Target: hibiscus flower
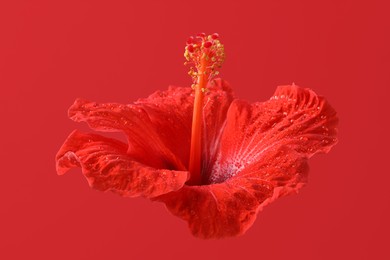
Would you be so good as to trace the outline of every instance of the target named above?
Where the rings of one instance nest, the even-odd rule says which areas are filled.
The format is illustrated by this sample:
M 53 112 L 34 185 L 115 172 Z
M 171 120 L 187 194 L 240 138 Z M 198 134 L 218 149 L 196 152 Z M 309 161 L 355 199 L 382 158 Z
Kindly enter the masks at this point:
M 336 144 L 337 120 L 336 112 L 323 97 L 319 96 L 309 89 L 294 85 L 279 86 L 269 101 L 251 104 L 235 98 L 231 89 L 225 81 L 215 78 L 224 59 L 224 50 L 217 34 L 209 35 L 201 34 L 188 40 L 185 52 L 186 61 L 194 65 L 189 71 L 194 81 L 193 88 L 170 87 L 167 91 L 159 91 L 146 98 L 127 105 L 112 103 L 101 104 L 79 99 L 68 109 L 70 118 L 78 122 L 86 122 L 94 130 L 105 132 L 124 132 L 127 138 L 127 143 L 96 134 L 73 131 L 56 155 L 57 171 L 60 176 L 73 167 L 80 167 L 90 186 L 101 191 L 111 191 L 126 197 L 140 196 L 163 202 L 172 213 L 188 222 L 189 228 L 195 236 L 203 238 L 218 238 L 241 235 L 253 224 L 258 212 L 275 199 L 296 192 L 306 183 L 308 171 L 307 160 L 316 153 L 327 152 Z

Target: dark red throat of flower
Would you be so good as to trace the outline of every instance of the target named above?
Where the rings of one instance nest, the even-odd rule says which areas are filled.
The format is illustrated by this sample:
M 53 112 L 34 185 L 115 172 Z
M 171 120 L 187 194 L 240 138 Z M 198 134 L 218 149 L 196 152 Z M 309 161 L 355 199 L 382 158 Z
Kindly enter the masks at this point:
M 190 178 L 187 183 L 191 185 L 200 185 L 202 179 L 201 172 L 202 138 L 202 114 L 204 93 L 207 92 L 206 87 L 209 81 L 219 73 L 218 69 L 220 68 L 225 58 L 224 47 L 220 42 L 218 34 L 207 35 L 202 33 L 195 37 L 191 37 L 187 40 L 187 44 L 184 55 L 186 59 L 185 65 L 190 64 L 191 66 L 189 73 L 193 80 L 192 88 L 194 89 L 195 93 L 193 116 L 192 123 L 191 142 L 189 166 Z

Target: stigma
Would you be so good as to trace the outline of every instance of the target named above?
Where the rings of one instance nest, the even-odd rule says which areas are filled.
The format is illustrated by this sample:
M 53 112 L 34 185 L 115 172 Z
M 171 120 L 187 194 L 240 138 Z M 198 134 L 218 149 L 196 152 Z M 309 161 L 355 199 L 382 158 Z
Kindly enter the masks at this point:
M 221 67 L 225 59 L 225 55 L 224 46 L 219 39 L 219 35 L 216 33 L 209 35 L 204 34 L 206 33 L 201 33 L 196 36 L 192 36 L 188 38 L 185 49 L 184 56 L 186 60 L 185 65 L 191 65 L 190 69 L 188 73 L 191 77 L 193 81 L 192 88 L 199 84 L 199 78 L 202 76 L 207 82 L 219 74 L 219 70 Z M 207 90 L 204 88 L 200 89 L 204 92 Z

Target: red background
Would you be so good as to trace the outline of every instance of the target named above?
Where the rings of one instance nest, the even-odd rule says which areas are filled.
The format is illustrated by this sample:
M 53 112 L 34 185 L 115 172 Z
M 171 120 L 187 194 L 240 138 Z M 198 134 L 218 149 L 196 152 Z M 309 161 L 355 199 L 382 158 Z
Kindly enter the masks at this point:
M 388 168 L 389 142 L 388 136 L 390 72 L 390 31 L 389 8 L 384 1 L 310 1 L 269 0 L 265 1 L 86 1 L 34 1 L 2 0 L 0 4 L 0 143 L 1 176 L 0 259 L 285 259 L 389 259 L 390 177 Z M 79 169 L 61 177 L 56 175 L 54 157 L 61 144 L 74 128 L 87 129 L 85 125 L 75 123 L 67 118 L 66 110 L 78 96 L 101 102 L 132 102 L 170 84 L 185 86 L 191 84 L 183 63 L 183 47 L 188 36 L 203 31 L 208 33 L 219 32 L 226 47 L 227 59 L 221 75 L 233 85 L 237 97 L 251 101 L 261 101 L 270 98 L 277 85 L 293 83 L 311 88 L 328 99 L 338 112 L 340 119 L 339 144 L 327 155 L 315 156 L 310 162 L 311 169 L 309 183 L 300 194 L 281 199 L 266 208 L 249 231 L 243 237 L 214 241 L 206 241 L 193 238 L 183 221 L 170 215 L 161 204 L 142 199 L 126 199 L 110 193 L 102 193 L 89 188 Z

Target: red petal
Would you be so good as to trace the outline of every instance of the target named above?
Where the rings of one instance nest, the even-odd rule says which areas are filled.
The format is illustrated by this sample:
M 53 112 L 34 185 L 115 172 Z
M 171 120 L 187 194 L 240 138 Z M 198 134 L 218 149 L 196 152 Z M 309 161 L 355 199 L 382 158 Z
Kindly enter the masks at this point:
M 136 103 L 137 106 L 142 108 L 147 114 L 150 121 L 150 126 L 155 130 L 156 134 L 163 144 L 174 154 L 180 159 L 183 168 L 187 169 L 188 165 L 191 129 L 193 103 L 192 88 L 169 87 L 169 89 L 165 91 L 158 91 L 151 95 L 147 98 L 138 100 Z M 161 150 L 156 149 L 154 152 L 154 156 L 161 156 Z M 139 137 L 147 140 L 148 136 L 145 134 Z M 133 140 L 129 140 L 130 144 Z
M 123 131 L 127 136 L 129 144 L 127 153 L 137 161 L 149 166 L 156 168 L 172 169 L 181 170 L 185 170 L 185 167 L 179 158 L 165 145 L 158 132 L 159 130 L 154 126 L 145 110 L 141 106 L 133 105 L 124 105 L 112 103 L 102 104 L 95 103 L 82 100 L 76 100 L 69 110 L 69 115 L 74 121 L 86 121 L 92 129 L 108 132 L 117 131 Z
M 68 138 L 63 145 L 56 156 L 57 164 L 57 172 L 61 175 L 67 172 L 71 168 L 80 166 L 91 187 L 99 190 L 106 191 L 110 190 L 123 196 L 131 197 L 142 196 L 151 198 L 163 194 L 180 189 L 188 179 L 188 172 L 159 169 L 155 169 L 144 165 L 133 160 L 127 153 L 127 145 L 119 141 L 98 135 L 88 134 L 83 134 L 75 130 Z
M 211 175 L 210 182 L 222 182 L 234 176 L 251 172 L 266 164 L 270 164 L 277 154 L 282 150 L 287 157 L 291 153 L 296 153 L 303 158 L 309 158 L 317 152 L 327 152 L 337 141 L 336 136 L 338 119 L 334 110 L 323 98 L 316 95 L 313 91 L 293 86 L 279 86 L 273 98 L 267 102 L 250 105 L 241 101 L 233 102 L 228 112 L 227 123 L 221 142 L 219 157 L 215 164 Z M 275 181 L 274 186 L 283 186 L 287 183 Z M 274 180 L 274 176 L 259 176 L 267 180 Z
M 165 203 L 168 209 L 175 215 L 187 221 L 191 231 L 195 236 L 208 239 L 213 238 L 220 238 L 239 235 L 244 233 L 252 224 L 261 205 L 268 198 L 272 196 L 273 185 L 259 179 L 254 180 L 248 179 L 240 179 L 233 181 L 228 181 L 224 183 L 201 186 L 185 186 L 177 192 L 172 192 L 161 196 L 156 199 Z

